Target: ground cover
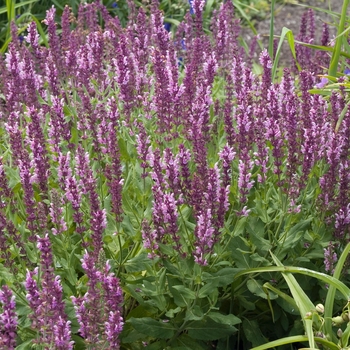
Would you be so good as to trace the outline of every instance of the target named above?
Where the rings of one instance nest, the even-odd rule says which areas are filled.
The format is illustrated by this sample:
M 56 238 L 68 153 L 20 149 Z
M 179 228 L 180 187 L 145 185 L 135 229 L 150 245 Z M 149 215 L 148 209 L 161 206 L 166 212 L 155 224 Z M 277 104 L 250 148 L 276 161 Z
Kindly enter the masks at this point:
M 210 3 L 194 0 L 183 20 L 170 32 L 156 1 L 139 9 L 130 5 L 126 27 L 99 2 L 80 5 L 76 15 L 66 6 L 63 11 L 60 24 L 55 22 L 55 7 L 49 10 L 43 23 L 31 22 L 25 32 L 11 24 L 11 40 L 0 62 L 0 148 L 0 286 L 0 346 L 5 349 L 254 349 L 300 347 L 339 349 L 347 347 L 350 331 L 348 312 L 350 295 L 348 271 L 350 208 L 349 193 L 350 113 L 348 109 L 348 49 L 345 10 L 337 16 L 339 37 L 332 41 L 328 26 L 315 27 L 314 12 L 306 11 L 302 17 L 300 34 L 284 29 L 281 40 L 288 43 L 294 62 L 288 69 L 279 67 L 280 44 L 261 50 L 255 37 L 244 46 L 240 38 L 240 27 L 232 2 L 219 3 L 210 20 L 206 13 Z M 40 29 L 46 28 L 48 35 L 40 35 Z M 257 51 L 258 61 L 252 60 Z

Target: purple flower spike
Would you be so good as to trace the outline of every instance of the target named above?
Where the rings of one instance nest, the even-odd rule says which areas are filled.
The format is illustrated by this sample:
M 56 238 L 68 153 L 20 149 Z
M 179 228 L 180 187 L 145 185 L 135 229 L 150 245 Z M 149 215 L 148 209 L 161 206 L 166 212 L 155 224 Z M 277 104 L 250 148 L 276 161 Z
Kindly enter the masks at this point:
M 73 349 L 73 347 L 74 341 L 71 341 L 71 333 L 70 326 L 71 322 L 69 321 L 64 320 L 60 315 L 57 321 L 53 326 L 54 340 L 56 347 L 57 350 L 69 350 Z
M 330 242 L 327 248 L 324 249 L 324 260 L 325 268 L 326 272 L 330 272 L 330 274 L 333 274 L 334 272 L 335 265 L 338 259 L 335 249 L 336 247 L 334 243 Z
M 196 241 L 194 254 L 195 258 L 195 262 L 203 266 L 207 265 L 207 260 L 205 257 L 206 254 L 211 252 L 214 242 L 214 234 L 215 230 L 212 226 L 212 221 L 211 223 L 212 218 L 211 209 L 207 209 L 203 214 L 198 216 L 197 225 L 195 231 Z
M 0 292 L 0 301 L 2 305 L 3 311 L 0 315 L 0 347 L 3 349 L 11 350 L 15 349 L 16 345 L 16 336 L 17 320 L 17 316 L 15 312 L 16 307 L 15 298 L 13 295 L 11 290 L 5 285 Z

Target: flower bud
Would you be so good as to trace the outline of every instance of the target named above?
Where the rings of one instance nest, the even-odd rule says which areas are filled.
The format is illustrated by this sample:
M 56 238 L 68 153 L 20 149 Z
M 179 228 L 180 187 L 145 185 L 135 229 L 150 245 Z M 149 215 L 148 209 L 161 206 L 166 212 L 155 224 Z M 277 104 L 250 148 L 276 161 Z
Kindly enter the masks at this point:
M 324 312 L 324 305 L 322 304 L 317 304 L 316 307 L 316 311 L 319 313 L 323 314 Z
M 339 338 L 341 338 L 343 334 L 343 333 L 342 329 L 339 328 L 337 332 L 338 339 Z
M 307 312 L 305 316 L 305 319 L 311 319 L 312 315 L 312 312 Z
M 344 321 L 342 317 L 341 316 L 337 316 L 332 318 L 332 322 L 334 326 L 340 326 L 343 322 L 344 324 Z
M 348 313 L 344 313 L 343 312 L 342 317 L 344 321 L 345 322 L 349 322 L 349 314 Z

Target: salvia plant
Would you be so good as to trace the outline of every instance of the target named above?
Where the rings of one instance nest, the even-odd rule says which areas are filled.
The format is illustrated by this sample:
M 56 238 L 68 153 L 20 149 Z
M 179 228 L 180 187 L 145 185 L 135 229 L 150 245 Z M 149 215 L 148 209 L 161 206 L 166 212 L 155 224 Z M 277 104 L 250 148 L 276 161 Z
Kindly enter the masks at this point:
M 310 10 L 303 15 L 300 33 L 295 35 L 285 27 L 280 40 L 287 38 L 292 51 L 293 65 L 276 73 L 280 46 L 259 52 L 258 66 L 252 59 L 257 50 L 256 37 L 246 50 L 239 44 L 240 27 L 232 2 L 219 3 L 211 18 L 210 33 L 202 27 L 206 4 L 201 0 L 191 0 L 189 11 L 171 34 L 164 24 L 164 17 L 156 0 L 137 9 L 130 1 L 126 26 L 99 1 L 80 4 L 75 14 L 69 6 L 64 7 L 60 23 L 55 22 L 56 8 L 48 9 L 41 30 L 36 21 L 30 22 L 23 33 L 12 20 L 10 27 L 11 37 L 6 53 L 0 58 L 0 287 L 0 348 L 5 349 L 229 349 L 270 348 L 298 342 L 300 347 L 341 349 L 349 346 L 349 290 L 347 286 L 349 262 L 350 188 L 349 182 L 350 122 L 347 94 L 349 84 L 347 75 L 341 70 L 347 62 L 344 28 L 333 47 L 327 25 L 323 25 L 321 38 L 317 39 L 314 12 Z

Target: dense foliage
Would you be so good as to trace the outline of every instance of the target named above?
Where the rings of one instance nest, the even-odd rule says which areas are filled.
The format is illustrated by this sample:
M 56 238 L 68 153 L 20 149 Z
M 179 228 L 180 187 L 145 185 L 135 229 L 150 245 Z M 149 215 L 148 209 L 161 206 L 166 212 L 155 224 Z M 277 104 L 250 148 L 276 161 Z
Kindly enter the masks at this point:
M 79 5 L 77 18 L 68 6 L 63 9 L 60 29 L 55 22 L 55 7 L 48 10 L 43 24 L 47 26 L 48 38 L 39 36 L 36 22 L 32 22 L 21 36 L 13 21 L 11 26 L 12 40 L 5 55 L 0 58 L 0 136 L 1 140 L 0 193 L 0 281 L 1 285 L 0 346 L 7 349 L 212 349 L 246 349 L 288 336 L 299 335 L 298 341 L 304 341 L 304 326 L 309 337 L 331 342 L 338 349 L 336 334 L 348 332 L 345 305 L 350 294 L 346 286 L 322 273 L 333 274 L 338 259 L 349 239 L 350 209 L 349 194 L 350 113 L 347 108 L 347 75 L 334 78 L 332 88 L 327 90 L 328 78 L 318 78 L 330 64 L 328 26 L 324 25 L 320 44 L 324 52 L 300 44 L 296 45 L 296 65 L 281 72 L 279 81 L 274 79 L 274 61 L 264 49 L 259 55 L 259 65 L 253 63 L 256 39 L 244 51 L 239 41 L 240 27 L 231 2 L 221 3 L 211 20 L 210 33 L 203 29 L 204 1 L 192 0 L 189 12 L 172 35 L 168 32 L 156 0 L 146 10 L 130 6 L 126 28 L 99 2 Z M 297 41 L 315 44 L 314 12 L 306 11 Z M 339 317 L 333 329 L 319 314 L 326 313 L 323 304 L 335 285 L 345 296 L 334 294 L 332 309 Z M 299 296 L 313 300 L 304 307 L 295 294 L 300 289 Z M 305 274 L 294 279 L 282 263 L 292 272 Z M 343 254 L 340 266 L 349 266 Z

